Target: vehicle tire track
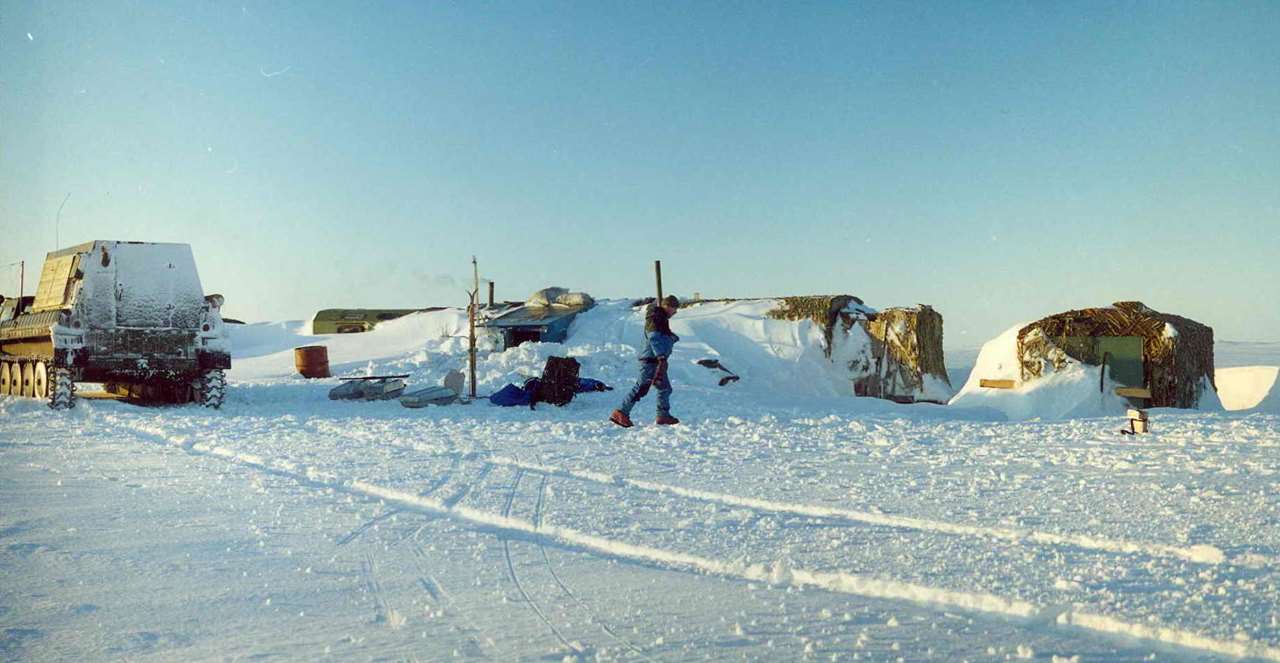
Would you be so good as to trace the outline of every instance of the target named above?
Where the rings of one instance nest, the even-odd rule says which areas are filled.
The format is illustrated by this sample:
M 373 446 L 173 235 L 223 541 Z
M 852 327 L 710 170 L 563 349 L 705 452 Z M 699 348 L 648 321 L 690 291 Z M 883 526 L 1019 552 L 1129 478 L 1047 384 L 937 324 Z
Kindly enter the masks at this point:
M 499 535 L 502 543 L 506 567 L 509 577 L 523 599 L 537 615 L 549 628 L 558 640 L 569 650 L 579 655 L 584 654 L 583 649 L 569 642 L 527 593 L 517 577 L 512 560 L 510 550 L 510 538 L 505 535 Z M 521 479 L 524 473 L 522 469 L 517 469 L 512 481 L 510 492 L 501 513 L 504 518 L 509 518 L 512 505 Z
M 147 427 L 130 426 L 141 441 L 178 449 L 195 456 L 215 458 L 259 472 L 291 479 L 306 487 L 380 500 L 407 510 L 449 518 L 483 532 L 505 537 L 521 536 L 546 541 L 606 558 L 664 569 L 762 583 L 777 587 L 810 588 L 880 600 L 891 600 L 943 610 L 962 610 L 1012 622 L 1028 629 L 1048 629 L 1106 636 L 1228 656 L 1280 662 L 1280 648 L 1263 641 L 1218 638 L 1179 628 L 1086 611 L 1085 606 L 1040 605 L 984 592 L 957 590 L 869 576 L 842 570 L 824 571 L 796 568 L 773 568 L 760 564 L 747 564 L 611 539 L 558 525 L 535 527 L 532 522 L 510 517 L 510 507 L 516 493 L 514 482 L 504 516 L 459 504 L 450 505 L 440 500 L 338 474 L 283 458 L 264 457 L 179 434 L 166 434 Z M 580 653 L 553 628 L 562 642 Z M 514 577 L 508 549 L 506 562 Z
M 537 544 L 542 558 L 548 571 L 556 584 L 564 594 L 575 602 L 587 612 L 591 622 L 597 624 L 607 634 L 646 660 L 651 660 L 644 651 L 629 640 L 616 632 L 583 600 L 574 593 L 561 579 L 550 562 L 546 547 L 542 541 L 538 539 Z M 540 529 L 542 525 L 542 515 L 547 484 L 549 479 L 548 475 L 542 475 L 540 483 L 533 521 L 535 529 Z
M 336 546 L 344 546 L 357 538 L 373 526 L 402 512 L 402 509 L 397 508 L 385 512 L 367 521 L 350 532 L 336 542 Z
M 502 658 L 497 656 L 486 656 L 483 648 L 475 636 L 478 631 L 467 624 L 473 623 L 440 581 L 427 570 L 426 566 L 427 556 L 420 546 L 416 545 L 411 549 L 414 556 L 414 566 L 417 573 L 417 583 L 441 612 L 435 617 L 443 616 L 446 607 L 462 616 L 463 625 L 458 627 L 458 632 L 465 634 L 468 650 L 478 656 L 488 658 Z M 490 639 L 488 643 L 497 650 L 497 644 Z
M 486 461 L 477 475 L 471 482 L 465 485 L 453 494 L 443 500 L 444 505 L 450 508 L 457 506 L 463 500 L 477 487 L 481 485 L 494 468 L 494 464 L 490 463 Z
M 340 546 L 346 545 L 357 538 L 374 525 L 403 512 L 403 509 L 396 508 L 379 515 L 361 525 L 338 541 L 335 545 Z M 429 496 L 450 480 L 453 473 L 463 460 L 459 457 L 454 457 L 448 469 L 439 477 L 420 492 L 419 496 Z M 418 528 L 411 535 L 416 533 L 422 528 Z
M 1109 553 L 1143 555 L 1149 557 L 1178 559 L 1198 564 L 1219 565 L 1229 561 L 1221 549 L 1207 545 L 1181 546 L 1110 538 L 1085 534 L 1066 534 L 1028 529 L 969 524 L 811 504 L 784 502 L 685 487 L 587 470 L 579 470 L 527 462 L 494 454 L 469 451 L 464 455 L 483 458 L 490 464 L 541 474 L 619 488 L 623 488 L 746 509 L 765 514 L 792 515 L 815 519 L 827 527 L 834 523 L 883 526 L 898 529 L 995 540 L 1018 546 L 1038 545 L 1075 548 Z M 414 450 L 435 455 L 451 455 L 463 453 L 414 446 Z M 1280 560 L 1267 559 L 1269 564 L 1280 564 Z
M 366 553 L 365 558 L 361 563 L 361 572 L 365 579 L 366 590 L 370 593 L 375 605 L 374 623 L 386 624 L 393 629 L 399 629 L 408 621 L 397 611 L 386 603 L 381 586 L 376 577 L 374 560 L 370 553 Z

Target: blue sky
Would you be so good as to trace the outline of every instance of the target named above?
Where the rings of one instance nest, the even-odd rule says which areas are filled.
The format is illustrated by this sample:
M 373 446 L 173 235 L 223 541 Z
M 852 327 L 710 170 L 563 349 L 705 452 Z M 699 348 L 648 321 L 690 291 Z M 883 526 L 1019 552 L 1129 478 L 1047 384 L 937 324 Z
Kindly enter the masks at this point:
M 945 315 L 948 347 L 974 347 L 1014 323 L 1070 308 L 1134 299 L 1211 324 L 1221 339 L 1280 341 L 1280 4 L 1274 3 L 539 3 L 20 3 L 0 0 L 0 293 L 16 291 L 16 260 L 27 259 L 29 277 L 55 243 L 54 215 L 69 192 L 57 233 L 62 245 L 98 238 L 188 242 L 194 248 L 206 290 L 227 295 L 226 314 L 249 320 L 304 318 L 323 307 L 462 304 L 473 253 L 502 298 L 520 299 L 544 285 L 563 285 L 608 298 L 649 294 L 652 260 L 662 258 L 667 291 L 713 297 L 852 292 L 876 307 L 929 302 Z

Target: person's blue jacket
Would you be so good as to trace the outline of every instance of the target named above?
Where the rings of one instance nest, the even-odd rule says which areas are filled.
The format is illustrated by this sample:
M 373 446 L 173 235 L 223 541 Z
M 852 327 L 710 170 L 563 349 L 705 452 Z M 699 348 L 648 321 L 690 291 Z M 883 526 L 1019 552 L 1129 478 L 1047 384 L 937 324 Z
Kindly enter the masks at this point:
M 659 306 L 655 304 L 650 306 L 646 313 L 645 331 L 646 335 L 646 343 L 640 355 L 640 361 L 654 361 L 668 358 L 672 352 L 674 345 L 680 338 L 672 332 L 669 325 L 669 315 Z

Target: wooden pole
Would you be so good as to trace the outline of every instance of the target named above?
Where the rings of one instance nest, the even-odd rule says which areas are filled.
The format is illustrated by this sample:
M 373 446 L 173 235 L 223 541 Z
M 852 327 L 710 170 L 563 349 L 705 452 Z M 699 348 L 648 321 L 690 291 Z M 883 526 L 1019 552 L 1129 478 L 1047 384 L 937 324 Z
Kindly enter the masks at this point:
M 654 266 L 656 279 L 657 295 L 657 305 L 660 305 L 663 298 L 663 290 L 662 281 L 661 264 L 661 260 L 654 260 Z
M 478 294 L 479 290 L 478 279 L 478 268 L 475 255 L 472 259 L 473 266 L 474 288 L 470 293 L 469 320 L 469 352 L 470 398 L 475 400 L 477 391 L 476 378 L 476 335 L 475 331 L 476 323 L 476 310 L 478 303 Z
M 16 306 L 14 316 L 22 312 L 22 307 L 25 278 L 25 261 L 19 261 L 20 269 L 20 284 L 18 301 Z
M 494 292 L 495 290 L 495 285 L 493 281 L 488 281 L 488 304 L 490 308 L 493 308 L 495 304 Z

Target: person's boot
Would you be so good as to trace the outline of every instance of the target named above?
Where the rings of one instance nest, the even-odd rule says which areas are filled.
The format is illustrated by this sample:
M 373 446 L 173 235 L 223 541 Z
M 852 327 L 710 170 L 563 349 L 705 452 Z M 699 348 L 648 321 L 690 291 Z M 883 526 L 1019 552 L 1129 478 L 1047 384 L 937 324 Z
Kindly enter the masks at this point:
M 614 410 L 608 419 L 613 423 L 624 428 L 631 428 L 634 424 L 626 413 L 620 410 Z
M 668 414 L 664 413 L 658 415 L 656 419 L 656 424 L 661 425 L 674 425 L 680 423 L 678 419 Z

